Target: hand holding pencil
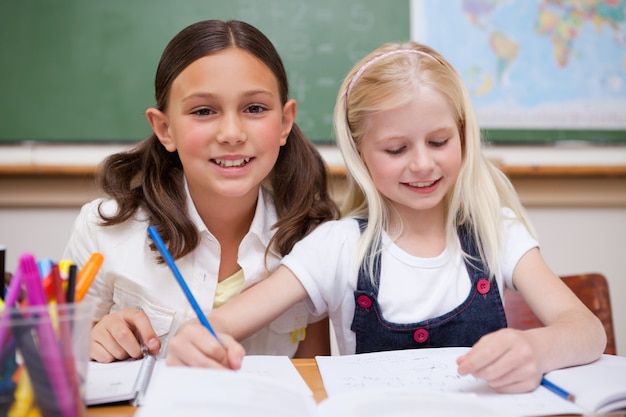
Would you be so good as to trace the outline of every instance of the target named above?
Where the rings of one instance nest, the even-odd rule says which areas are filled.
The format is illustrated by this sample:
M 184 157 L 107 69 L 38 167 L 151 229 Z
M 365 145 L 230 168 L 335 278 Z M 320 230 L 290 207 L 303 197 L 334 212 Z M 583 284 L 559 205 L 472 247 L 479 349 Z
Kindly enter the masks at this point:
M 245 349 L 231 336 L 227 334 L 221 333 L 219 335 L 221 343 L 211 335 L 203 325 L 197 320 L 193 319 L 183 324 L 178 330 L 173 338 L 169 341 L 166 360 L 168 366 L 186 366 L 225 369 L 237 370 L 241 368 L 243 358 L 245 355 Z

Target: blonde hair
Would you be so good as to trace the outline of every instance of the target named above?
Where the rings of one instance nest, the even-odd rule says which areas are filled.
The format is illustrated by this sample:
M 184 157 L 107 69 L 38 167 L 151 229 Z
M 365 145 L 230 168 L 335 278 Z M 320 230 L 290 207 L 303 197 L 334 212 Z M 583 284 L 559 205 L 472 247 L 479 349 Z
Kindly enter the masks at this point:
M 365 135 L 367 116 L 373 112 L 389 110 L 399 107 L 412 99 L 416 85 L 426 86 L 444 96 L 453 110 L 462 145 L 462 163 L 457 182 L 446 198 L 445 205 L 448 209 L 445 226 L 448 245 L 458 245 L 457 229 L 461 226 L 468 228 L 476 240 L 480 255 L 490 272 L 490 278 L 499 273 L 498 256 L 502 241 L 501 230 L 504 219 L 502 207 L 509 207 L 534 236 L 534 230 L 512 185 L 506 176 L 482 154 L 480 130 L 469 94 L 459 74 L 441 55 L 431 48 L 415 42 L 402 43 L 391 43 L 383 45 L 359 61 L 348 74 L 340 87 L 334 112 L 334 120 L 336 139 L 348 170 L 348 191 L 342 207 L 342 215 L 368 218 L 367 226 L 362 234 L 357 252 L 357 266 L 365 261 L 366 271 L 373 272 L 373 261 L 384 229 L 393 238 L 402 233 L 402 224 L 390 231 L 392 205 L 377 190 L 361 157 L 359 150 Z

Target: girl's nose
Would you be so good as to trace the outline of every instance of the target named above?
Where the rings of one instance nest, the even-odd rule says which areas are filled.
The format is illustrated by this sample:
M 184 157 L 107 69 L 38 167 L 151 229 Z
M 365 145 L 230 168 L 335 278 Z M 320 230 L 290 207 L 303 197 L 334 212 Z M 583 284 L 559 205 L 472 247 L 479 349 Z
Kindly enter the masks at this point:
M 217 135 L 217 140 L 218 142 L 232 145 L 245 142 L 247 138 L 247 136 L 241 120 L 238 115 L 232 114 L 224 114 L 221 120 L 219 131 Z
M 424 149 L 420 149 L 415 151 L 413 155 L 409 164 L 409 169 L 412 171 L 426 171 L 432 169 L 434 165 L 433 159 L 428 151 Z

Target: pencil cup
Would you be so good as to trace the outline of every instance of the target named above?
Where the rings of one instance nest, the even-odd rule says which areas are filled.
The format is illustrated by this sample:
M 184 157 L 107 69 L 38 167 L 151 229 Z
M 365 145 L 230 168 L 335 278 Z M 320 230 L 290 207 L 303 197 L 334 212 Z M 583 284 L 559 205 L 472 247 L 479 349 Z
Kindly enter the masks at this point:
M 3 310 L 0 325 L 1 354 L 0 363 L 0 416 L 81 417 L 85 415 L 85 405 L 83 400 L 89 354 L 90 332 L 92 325 L 93 304 L 84 302 L 73 304 L 52 305 L 13 308 Z

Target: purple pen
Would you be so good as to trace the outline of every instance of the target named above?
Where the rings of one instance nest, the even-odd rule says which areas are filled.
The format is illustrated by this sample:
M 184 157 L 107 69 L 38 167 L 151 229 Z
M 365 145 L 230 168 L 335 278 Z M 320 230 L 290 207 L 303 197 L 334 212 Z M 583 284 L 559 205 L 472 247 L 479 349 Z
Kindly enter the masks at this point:
M 49 380 L 54 392 L 59 411 L 59 415 L 63 417 L 79 417 L 73 397 L 69 379 L 66 373 L 64 362 L 47 308 L 47 300 L 34 256 L 27 253 L 20 256 L 20 268 L 22 272 L 22 276 L 26 289 L 26 295 L 30 306 L 34 307 L 41 306 L 33 318 L 37 318 L 37 332 L 39 339 L 39 348 Z

